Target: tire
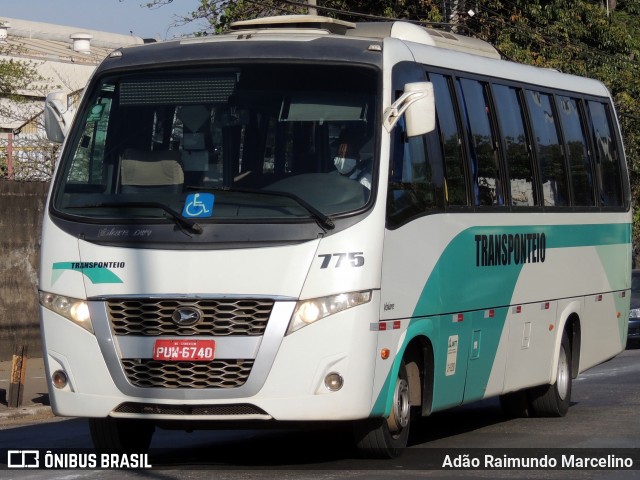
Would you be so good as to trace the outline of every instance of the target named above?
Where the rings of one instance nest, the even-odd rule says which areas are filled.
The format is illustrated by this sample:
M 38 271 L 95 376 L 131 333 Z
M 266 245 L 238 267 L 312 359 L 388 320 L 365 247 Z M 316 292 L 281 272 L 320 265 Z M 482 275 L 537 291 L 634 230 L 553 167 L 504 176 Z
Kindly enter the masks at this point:
M 525 418 L 530 416 L 530 405 L 526 390 L 521 390 L 504 394 L 499 397 L 502 411 L 504 415 L 510 418 Z
M 387 459 L 399 457 L 407 446 L 411 416 L 410 395 L 405 364 L 403 360 L 400 366 L 394 391 L 392 410 L 389 418 L 374 418 L 356 422 L 354 426 L 354 435 L 358 451 L 362 457 Z
M 152 423 L 141 420 L 124 419 L 107 417 L 108 418 L 90 418 L 89 423 L 90 433 L 96 451 L 135 453 L 146 453 L 150 446 L 155 427 Z
M 529 395 L 532 412 L 535 416 L 542 417 L 562 417 L 566 415 L 570 406 L 572 385 L 572 370 L 571 347 L 566 330 L 562 337 L 557 367 L 557 373 L 556 382 L 551 385 L 546 385 L 531 389 Z

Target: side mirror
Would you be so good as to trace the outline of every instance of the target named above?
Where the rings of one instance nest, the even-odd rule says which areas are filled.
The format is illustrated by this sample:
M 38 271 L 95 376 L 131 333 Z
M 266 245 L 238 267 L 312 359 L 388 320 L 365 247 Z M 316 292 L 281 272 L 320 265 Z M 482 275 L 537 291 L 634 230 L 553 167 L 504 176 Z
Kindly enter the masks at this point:
M 435 130 L 435 99 L 434 95 L 433 84 L 429 82 L 417 82 L 405 84 L 404 93 L 389 107 L 385 111 L 383 117 L 383 123 L 387 131 L 391 132 L 399 119 L 404 113 L 407 132 L 407 136 L 411 137 L 425 134 Z
M 66 106 L 67 96 L 62 92 L 57 92 L 48 93 L 45 101 L 44 114 L 45 131 L 49 140 L 58 143 L 62 143 L 68 131 L 73 114 L 73 111 Z

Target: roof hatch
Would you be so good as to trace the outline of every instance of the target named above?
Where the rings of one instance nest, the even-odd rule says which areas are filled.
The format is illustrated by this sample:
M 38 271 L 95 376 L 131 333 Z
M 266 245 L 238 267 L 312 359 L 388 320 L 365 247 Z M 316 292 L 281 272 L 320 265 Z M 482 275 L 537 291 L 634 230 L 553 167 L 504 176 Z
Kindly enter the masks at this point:
M 357 24 L 327 17 L 314 15 L 284 15 L 280 16 L 264 17 L 251 20 L 232 22 L 231 29 L 235 31 L 239 30 L 256 29 L 280 29 L 278 28 L 292 29 L 296 28 L 325 30 L 329 33 L 344 35 L 348 29 L 355 29 Z
M 282 15 L 235 22 L 230 25 L 233 32 L 246 30 L 259 31 L 285 29 L 289 31 L 297 29 L 309 31 L 313 30 L 353 37 L 382 39 L 387 38 L 393 38 L 487 57 L 501 59 L 500 53 L 490 44 L 482 40 L 424 27 L 407 21 L 367 22 L 354 23 L 316 15 Z

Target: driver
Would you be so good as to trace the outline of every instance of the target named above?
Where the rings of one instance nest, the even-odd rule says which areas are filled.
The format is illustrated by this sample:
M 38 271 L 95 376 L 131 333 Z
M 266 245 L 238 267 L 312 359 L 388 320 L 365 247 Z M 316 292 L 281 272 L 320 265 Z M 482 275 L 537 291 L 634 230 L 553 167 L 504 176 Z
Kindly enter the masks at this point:
M 334 158 L 334 165 L 337 171 L 342 175 L 351 179 L 356 180 L 368 189 L 371 189 L 371 159 L 365 160 L 361 160 L 360 151 L 361 147 L 366 143 L 361 129 L 353 127 L 346 127 L 341 133 L 339 139 L 337 152 Z

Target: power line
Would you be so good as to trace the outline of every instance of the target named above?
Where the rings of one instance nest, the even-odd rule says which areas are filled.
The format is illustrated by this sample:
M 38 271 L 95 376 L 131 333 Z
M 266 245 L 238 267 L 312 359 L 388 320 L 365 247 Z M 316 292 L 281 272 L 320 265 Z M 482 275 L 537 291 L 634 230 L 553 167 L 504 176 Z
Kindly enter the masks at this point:
M 542 32 L 545 27 L 529 17 L 523 15 L 527 23 L 526 27 L 521 24 L 515 24 L 503 13 L 496 11 L 477 2 L 475 8 L 479 13 L 484 11 L 486 21 L 498 27 L 508 26 L 512 31 L 516 31 L 523 35 L 532 36 L 538 39 L 542 46 L 546 45 L 553 48 L 568 50 L 573 55 L 588 61 L 594 53 L 609 62 L 623 63 L 637 69 L 640 65 L 628 58 L 620 55 L 614 55 L 590 46 L 581 42 L 566 42 Z M 397 18 L 352 11 L 318 5 L 314 5 L 314 9 L 344 17 L 380 21 L 387 21 L 400 20 L 419 25 L 451 29 L 453 25 L 448 22 L 434 22 L 401 18 Z M 278 0 L 272 3 L 267 3 L 256 0 L 245 0 L 245 2 L 253 4 L 269 10 L 278 10 L 285 13 L 291 13 L 290 9 L 279 7 L 276 3 L 297 7 L 305 10 L 309 8 L 309 3 L 292 0 Z M 504 3 L 511 6 L 513 10 L 520 10 L 519 6 L 513 1 L 505 0 Z M 477 35 L 465 24 L 455 26 L 462 27 L 473 36 Z M 508 55 L 498 49 L 502 56 L 509 59 Z M 504 23 L 500 24 L 496 19 L 501 19 Z M 528 27 L 531 23 L 534 27 Z
M 331 7 L 327 7 L 319 5 L 314 5 L 313 8 L 323 11 L 344 16 L 370 20 L 385 21 L 390 21 L 399 20 L 419 25 L 434 26 L 451 27 L 451 24 L 447 22 L 433 22 L 422 20 L 416 20 L 383 16 L 344 10 Z M 278 2 L 307 9 L 310 4 L 291 0 L 276 0 Z M 276 8 L 284 12 L 289 12 L 289 10 L 277 7 L 273 4 L 266 4 L 257 0 L 243 0 L 246 2 L 256 4 L 264 7 L 265 8 Z

